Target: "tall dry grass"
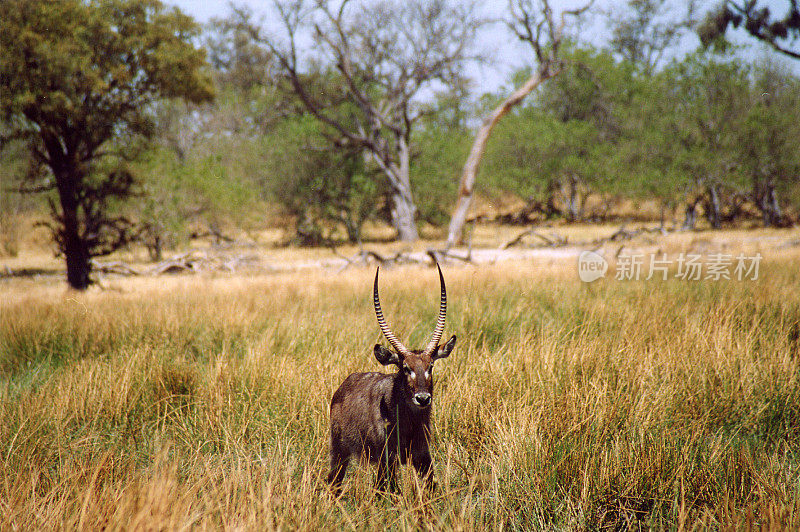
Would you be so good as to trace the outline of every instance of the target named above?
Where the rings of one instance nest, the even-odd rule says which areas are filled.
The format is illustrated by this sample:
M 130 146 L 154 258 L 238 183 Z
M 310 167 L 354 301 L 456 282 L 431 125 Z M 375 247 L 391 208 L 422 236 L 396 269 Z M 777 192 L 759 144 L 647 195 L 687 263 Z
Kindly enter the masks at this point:
M 68 295 L 53 287 L 16 289 L 10 284 L 0 310 L 0 529 L 315 529 L 457 528 L 461 529 L 792 528 L 800 527 L 800 345 L 800 279 L 796 254 L 764 263 L 759 281 L 668 281 L 579 283 L 573 269 L 522 263 L 493 267 L 445 269 L 449 299 L 447 334 L 459 334 L 456 351 L 436 368 L 434 463 L 439 489 L 430 495 L 417 490 L 415 475 L 404 471 L 402 496 L 376 496 L 371 490 L 373 471 L 361 468 L 348 474 L 343 497 L 337 501 L 326 492 L 328 399 L 350 372 L 378 370 L 370 349 L 380 339 L 369 297 L 373 271 L 358 270 L 339 275 L 121 280 L 110 290 Z M 411 344 L 424 344 L 437 312 L 438 280 L 429 269 L 398 269 L 381 274 L 383 308 L 396 333 Z

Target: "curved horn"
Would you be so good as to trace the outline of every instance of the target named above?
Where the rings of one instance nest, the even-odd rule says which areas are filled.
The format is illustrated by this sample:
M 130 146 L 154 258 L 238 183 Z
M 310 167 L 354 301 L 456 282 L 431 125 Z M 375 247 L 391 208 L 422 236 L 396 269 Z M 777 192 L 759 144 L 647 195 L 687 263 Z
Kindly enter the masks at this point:
M 444 331 L 445 324 L 447 300 L 445 282 L 440 268 L 437 261 L 437 267 L 439 275 L 441 289 L 439 315 L 438 314 L 436 325 L 429 343 L 423 352 L 426 354 L 431 355 L 438 345 Z
M 379 326 L 383 334 L 398 354 L 405 356 L 411 353 L 405 346 L 403 346 L 391 330 L 386 322 L 381 309 L 378 291 L 378 281 L 379 267 L 377 268 L 374 283 L 373 298 L 374 306 Z

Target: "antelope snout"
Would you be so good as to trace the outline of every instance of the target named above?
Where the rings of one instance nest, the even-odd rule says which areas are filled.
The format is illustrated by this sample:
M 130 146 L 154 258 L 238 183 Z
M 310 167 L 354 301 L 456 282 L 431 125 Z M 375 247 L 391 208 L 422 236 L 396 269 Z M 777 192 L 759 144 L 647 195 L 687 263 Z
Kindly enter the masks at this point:
M 414 394 L 412 401 L 418 406 L 423 408 L 428 407 L 431 403 L 431 394 L 426 392 L 421 392 Z

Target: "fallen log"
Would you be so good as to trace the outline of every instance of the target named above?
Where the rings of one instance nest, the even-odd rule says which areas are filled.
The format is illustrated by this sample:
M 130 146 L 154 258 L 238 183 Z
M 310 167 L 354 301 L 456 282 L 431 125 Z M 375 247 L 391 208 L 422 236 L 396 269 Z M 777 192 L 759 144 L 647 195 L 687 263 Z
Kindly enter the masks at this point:
M 525 237 L 531 235 L 537 237 L 545 242 L 549 247 L 556 247 L 568 245 L 568 239 L 554 233 L 550 233 L 550 238 L 538 232 L 536 227 L 526 230 L 505 243 L 500 247 L 501 251 L 520 244 Z

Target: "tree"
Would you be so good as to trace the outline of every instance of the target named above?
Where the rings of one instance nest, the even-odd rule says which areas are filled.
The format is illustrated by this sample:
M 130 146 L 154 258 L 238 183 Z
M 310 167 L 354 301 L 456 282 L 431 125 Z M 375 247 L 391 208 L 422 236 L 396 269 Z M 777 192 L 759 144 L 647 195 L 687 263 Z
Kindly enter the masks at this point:
M 437 93 L 436 99 L 430 103 L 430 110 L 423 119 L 415 135 L 415 149 L 413 153 L 411 166 L 412 186 L 416 196 L 419 215 L 419 219 L 433 226 L 444 226 L 449 218 L 450 205 L 457 189 L 460 168 L 468 153 L 471 142 L 471 133 L 467 123 L 474 118 L 473 105 L 465 91 Z
M 693 24 L 695 8 L 695 0 L 689 0 L 685 18 L 678 20 L 673 19 L 667 0 L 628 0 L 625 11 L 609 14 L 612 35 L 610 46 L 612 50 L 624 59 L 638 66 L 648 75 L 655 71 L 668 49 L 676 44 L 683 32 Z
M 736 171 L 736 153 L 739 148 L 736 138 L 738 122 L 745 107 L 749 88 L 748 69 L 737 62 L 695 53 L 666 73 L 672 78 L 673 99 L 675 103 L 673 127 L 673 135 L 681 147 L 672 161 L 686 177 L 687 209 L 685 229 L 693 228 L 694 206 L 699 203 L 703 204 L 705 213 L 711 227 L 717 229 L 722 226 L 722 214 L 721 193 L 723 188 L 739 189 L 742 183 L 741 175 Z
M 800 180 L 800 153 L 797 148 L 797 140 L 800 136 L 800 80 L 773 64 L 767 63 L 762 65 L 757 65 L 750 89 L 746 95 L 746 105 L 735 131 L 737 149 L 736 160 L 742 174 L 750 180 L 752 201 L 760 212 L 765 226 L 784 226 L 792 222 L 783 214 L 778 197 L 790 193 Z
M 612 194 L 635 200 L 640 199 L 656 199 L 660 203 L 662 229 L 665 224 L 668 209 L 673 209 L 686 198 L 686 172 L 673 163 L 683 152 L 683 146 L 678 141 L 676 122 L 678 118 L 676 111 L 682 96 L 675 88 L 676 83 L 663 71 L 644 76 L 636 66 L 627 61 L 619 61 L 616 66 L 616 76 L 602 76 L 604 99 L 608 98 L 610 120 L 601 115 L 602 119 L 599 123 L 610 124 L 602 138 L 613 137 L 614 141 L 607 152 L 608 158 L 603 165 L 608 176 L 605 183 Z M 608 85 L 609 78 L 614 81 Z
M 650 100 L 642 96 L 648 92 L 651 77 L 640 75 L 637 68 L 629 60 L 615 60 L 611 52 L 568 46 L 561 51 L 564 67 L 561 73 L 540 88 L 528 104 L 521 104 L 500 123 L 487 146 L 484 165 L 479 179 L 490 189 L 511 191 L 528 201 L 522 212 L 514 216 L 519 221 L 529 220 L 531 215 L 564 216 L 567 221 L 577 221 L 588 215 L 602 215 L 603 210 L 586 211 L 589 195 L 600 194 L 607 198 L 619 193 L 631 198 L 642 196 L 640 175 L 650 161 L 633 159 L 642 151 L 639 109 Z M 529 73 L 518 73 L 517 80 L 527 78 Z M 599 207 L 607 211 L 608 201 Z M 627 150 L 619 150 L 624 146 L 632 146 Z
M 699 52 L 668 67 L 655 78 L 662 88 L 639 105 L 646 127 L 640 128 L 633 144 L 616 152 L 647 152 L 648 166 L 658 171 L 651 180 L 682 192 L 686 210 L 684 229 L 694 228 L 697 207 L 701 206 L 710 226 L 718 228 L 742 214 L 749 204 L 760 212 L 765 225 L 779 226 L 788 222 L 777 200 L 792 193 L 800 171 L 796 140 L 800 134 L 798 87 L 797 79 L 769 64 L 761 68 L 743 64 L 732 56 Z M 670 192 L 668 188 L 656 187 L 659 195 Z
M 215 122 L 221 122 L 222 127 L 235 133 L 246 131 L 251 134 L 269 133 L 282 119 L 300 114 L 303 110 L 280 83 L 276 83 L 278 76 L 274 74 L 278 67 L 270 51 L 254 38 L 253 28 L 256 24 L 255 16 L 248 7 L 231 7 L 231 13 L 226 18 L 212 18 L 204 40 L 213 70 L 216 83 L 220 93 L 214 110 Z
M 730 26 L 736 28 L 743 24 L 744 28 L 750 35 L 767 44 L 777 51 L 795 59 L 800 59 L 800 49 L 791 46 L 800 38 L 800 13 L 797 0 L 787 0 L 788 8 L 783 17 L 774 17 L 770 7 L 756 0 L 745 0 L 738 2 L 728 0 L 721 3 L 714 9 L 710 11 L 699 26 L 697 31 L 703 45 L 708 46 L 713 42 L 726 33 Z
M 449 0 L 413 1 L 388 0 L 358 4 L 358 10 L 347 0 L 336 4 L 323 0 L 311 3 L 302 0 L 293 2 L 275 2 L 275 8 L 285 34 L 285 43 L 255 26 L 250 27 L 257 40 L 265 45 L 276 59 L 283 81 L 308 113 L 322 124 L 324 133 L 334 145 L 349 149 L 357 149 L 383 173 L 389 188 L 391 219 L 401 241 L 415 241 L 418 237 L 415 219 L 417 210 L 411 187 L 410 172 L 414 128 L 427 109 L 419 101 L 421 93 L 439 86 L 457 86 L 465 84 L 464 71 L 479 22 L 474 16 L 471 3 L 453 2 Z M 329 67 L 335 69 L 340 80 L 335 92 L 353 104 L 354 112 L 345 117 L 337 116 L 330 97 L 314 92 L 314 79 L 321 73 L 327 75 Z M 300 58 L 297 42 L 304 33 L 311 33 L 315 42 L 314 53 Z
M 523 212 L 529 215 L 537 212 L 546 216 L 563 215 L 569 223 L 582 219 L 588 185 L 596 185 L 602 174 L 598 166 L 603 160 L 602 152 L 609 146 L 609 142 L 602 142 L 597 128 L 587 121 L 575 119 L 563 121 L 551 113 L 533 106 L 527 106 L 518 112 L 508 116 L 497 128 L 487 148 L 481 179 L 485 186 L 498 190 L 510 191 L 525 199 L 528 203 Z
M 379 194 L 378 187 L 382 182 L 370 174 L 363 157 L 358 151 L 334 149 L 320 133 L 320 123 L 308 115 L 283 121 L 264 141 L 266 155 L 265 160 L 269 177 L 267 187 L 270 194 L 296 221 L 296 239 L 302 245 L 318 245 L 332 241 L 339 229 L 344 228 L 348 241 L 355 243 L 360 242 L 362 225 L 378 210 L 375 199 Z
M 27 143 L 35 166 L 19 189 L 24 192 L 57 193 L 50 197 L 52 219 L 48 224 L 60 253 L 66 258 L 68 284 L 75 289 L 86 289 L 91 283 L 91 257 L 107 255 L 125 244 L 132 236 L 133 222 L 114 212 L 116 205 L 135 192 L 135 179 L 127 164 L 136 153 L 137 142 L 153 134 L 151 108 L 160 98 L 182 98 L 196 103 L 211 99 L 214 91 L 204 69 L 204 52 L 190 43 L 198 34 L 197 24 L 176 9 L 166 10 L 158 0 L 60 0 L 49 2 L 7 0 L 0 3 L 0 115 L 11 127 L 4 140 L 21 139 Z
M 484 120 L 478 131 L 462 172 L 456 206 L 452 215 L 448 230 L 447 247 L 451 247 L 460 241 L 467 213 L 472 201 L 474 184 L 487 143 L 492 131 L 499 121 L 514 107 L 521 103 L 525 97 L 545 81 L 557 75 L 563 66 L 559 53 L 567 16 L 577 16 L 589 8 L 592 2 L 579 9 L 562 11 L 560 23 L 556 24 L 553 12 L 547 0 L 509 0 L 510 15 L 507 25 L 518 38 L 532 47 L 536 57 L 537 66 L 529 78 L 507 98 L 500 103 Z
M 250 29 L 255 23 L 252 10 L 245 6 L 232 8 L 231 18 L 213 18 L 206 33 L 205 43 L 209 53 L 209 60 L 217 75 L 223 83 L 228 84 L 245 93 L 254 88 L 263 89 L 274 66 L 271 54 L 255 41 Z

